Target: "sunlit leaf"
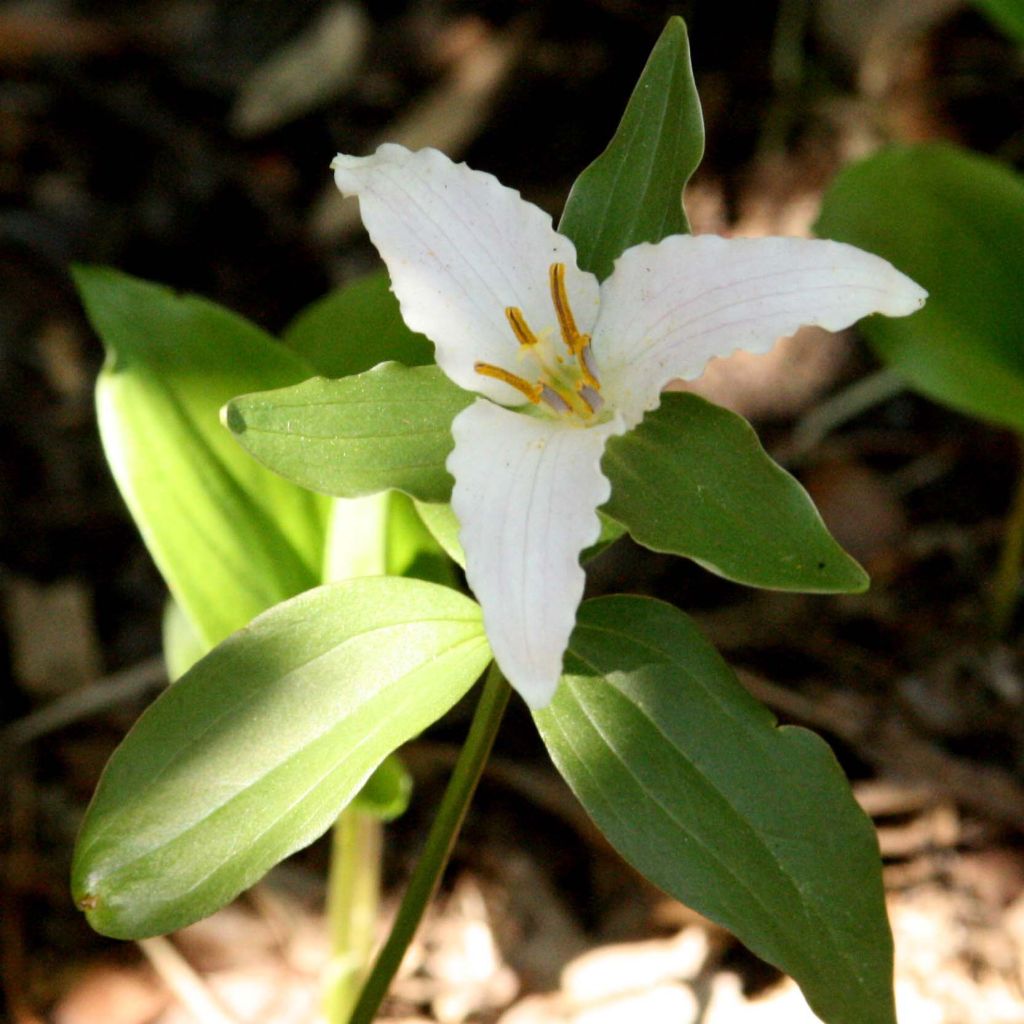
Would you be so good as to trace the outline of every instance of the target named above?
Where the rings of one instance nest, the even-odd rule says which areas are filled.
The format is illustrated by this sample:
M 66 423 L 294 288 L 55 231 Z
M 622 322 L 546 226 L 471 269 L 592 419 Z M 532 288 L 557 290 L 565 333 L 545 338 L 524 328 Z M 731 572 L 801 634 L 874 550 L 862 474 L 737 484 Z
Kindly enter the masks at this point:
M 909 318 L 874 317 L 859 326 L 885 360 L 924 394 L 963 411 L 1024 432 L 1024 292 L 1020 284 L 1024 278 L 1024 179 L 996 161 L 942 143 L 890 148 L 841 172 L 827 194 L 816 229 L 821 235 L 846 241 L 883 256 L 930 291 L 924 309 Z
M 107 359 L 97 385 L 98 419 L 104 447 L 113 475 L 154 559 L 176 599 L 206 644 L 210 646 L 273 604 L 319 582 L 326 502 L 271 474 L 243 452 L 218 420 L 220 407 L 238 393 L 295 384 L 311 374 L 306 363 L 250 323 L 215 304 L 105 268 L 78 267 L 74 275 L 91 322 L 106 347 Z
M 439 717 L 466 692 L 491 659 L 477 605 L 451 589 L 413 580 L 376 577 L 323 586 L 275 607 L 214 649 L 150 706 L 111 758 L 82 825 L 74 860 L 72 893 L 96 930 L 117 937 L 137 937 L 171 931 L 212 912 L 260 877 L 269 867 L 323 833 L 386 756 Z
M 385 363 L 368 372 L 338 380 L 314 379 L 295 387 L 243 396 L 227 404 L 225 421 L 242 446 L 260 462 L 294 482 L 318 492 L 339 497 L 355 497 L 395 488 L 424 501 L 443 501 L 448 499 L 453 482 L 443 463 L 452 446 L 451 422 L 475 397 L 450 382 L 437 367 L 407 368 L 396 363 Z

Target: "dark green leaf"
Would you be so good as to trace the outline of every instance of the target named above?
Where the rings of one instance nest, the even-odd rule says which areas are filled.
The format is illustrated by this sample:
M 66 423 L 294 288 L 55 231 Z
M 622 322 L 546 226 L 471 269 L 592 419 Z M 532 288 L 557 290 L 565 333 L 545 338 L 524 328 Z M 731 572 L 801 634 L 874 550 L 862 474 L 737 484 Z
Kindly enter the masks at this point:
M 907 319 L 871 318 L 860 327 L 882 357 L 926 395 L 984 419 L 1024 432 L 1024 292 L 1020 283 L 1024 280 L 1024 179 L 998 163 L 942 143 L 890 148 L 841 172 L 826 196 L 816 229 L 819 234 L 852 243 L 883 256 L 931 292 L 922 311 Z
M 1024 44 L 1024 0 L 975 0 L 975 3 L 988 13 L 992 20 L 1008 34 Z
M 691 68 L 686 25 L 680 17 L 671 17 L 652 52 L 631 97 L 615 135 L 605 151 L 582 172 L 572 188 L 558 229 L 575 242 L 580 267 L 604 278 L 610 274 L 615 259 L 628 248 L 642 242 L 656 242 L 669 235 L 688 232 L 689 228 L 682 205 L 682 190 L 701 160 L 704 144 L 703 119 Z
M 214 304 L 104 268 L 79 267 L 74 275 L 91 322 L 107 349 L 107 360 L 97 385 L 98 418 L 105 451 L 121 493 L 170 589 L 206 644 L 212 645 L 271 605 L 319 582 L 326 503 L 266 471 L 240 450 L 218 419 L 220 407 L 234 394 L 297 383 L 311 374 L 305 362 L 247 321 Z
M 433 360 L 433 347 L 425 337 L 410 330 L 402 319 L 398 303 L 391 290 L 387 272 L 381 271 L 366 276 L 330 293 L 304 310 L 286 329 L 282 339 L 310 363 L 321 376 L 338 378 L 364 372 L 381 362 L 392 360 L 411 366 L 430 364 Z
M 408 368 L 389 362 L 361 375 L 337 380 L 314 379 L 295 387 L 245 396 L 228 403 L 225 421 L 243 447 L 260 462 L 301 486 L 339 497 L 355 497 L 393 488 L 425 501 L 447 501 L 452 482 L 444 464 L 453 444 L 450 430 L 453 417 L 475 399 L 450 382 L 437 367 Z
M 659 407 L 628 435 L 610 440 L 601 466 L 612 484 L 612 498 L 602 511 L 625 526 L 638 542 L 654 550 L 687 556 L 719 575 L 747 585 L 805 592 L 843 592 L 864 590 L 869 581 L 864 571 L 833 541 L 805 489 L 766 454 L 749 424 L 740 417 L 691 394 L 667 393 Z
M 490 658 L 477 605 L 455 591 L 419 581 L 377 577 L 323 586 L 277 606 L 222 643 L 174 684 L 145 712 L 109 762 L 83 824 L 75 854 L 72 883 L 74 896 L 96 930 L 117 937 L 139 937 L 173 930 L 214 911 L 261 876 L 271 866 L 323 833 L 387 754 L 433 722 L 466 692 Z
M 755 953 L 794 976 L 815 1012 L 828 1024 L 895 1024 L 892 990 L 892 941 L 885 912 L 878 846 L 871 822 L 859 808 L 829 748 L 819 737 L 801 728 L 777 727 L 772 715 L 747 694 L 728 667 L 681 612 L 658 601 L 620 596 L 584 603 L 554 703 L 534 716 L 557 767 L 606 836 L 631 864 L 668 893 L 733 931 Z

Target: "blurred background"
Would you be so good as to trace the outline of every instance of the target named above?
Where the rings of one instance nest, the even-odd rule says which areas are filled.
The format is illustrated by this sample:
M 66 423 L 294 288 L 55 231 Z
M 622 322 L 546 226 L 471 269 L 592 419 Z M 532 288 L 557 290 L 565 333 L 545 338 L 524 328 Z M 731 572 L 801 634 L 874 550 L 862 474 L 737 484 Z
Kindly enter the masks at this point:
M 85 322 L 67 271 L 71 262 L 102 263 L 206 295 L 276 332 L 312 299 L 378 266 L 353 204 L 340 201 L 327 169 L 334 152 L 367 153 L 382 141 L 435 146 L 499 177 L 557 216 L 574 177 L 605 145 L 667 16 L 685 16 L 707 129 L 707 154 L 686 195 L 695 232 L 809 234 L 824 190 L 839 168 L 890 141 L 950 140 L 1018 167 L 1024 162 L 1024 53 L 979 8 L 960 0 L 809 0 L 634 3 L 623 0 L 279 0 L 150 0 L 136 3 L 30 0 L 0 5 L 0 906 L 0 978 L 12 1024 L 314 1020 L 322 961 L 323 842 L 290 860 L 241 901 L 211 919 L 144 949 L 94 936 L 70 902 L 66 878 L 75 831 L 104 761 L 163 681 L 159 632 L 165 592 L 108 474 L 97 434 L 91 394 L 103 352 Z M 879 830 L 898 948 L 898 995 L 905 1024 L 1015 1022 L 1024 1019 L 1024 639 L 1020 628 L 992 641 L 982 615 L 1019 460 L 1014 437 L 904 391 L 888 377 L 848 415 L 842 397 L 878 368 L 861 339 L 806 331 L 765 357 L 719 360 L 695 388 L 753 419 L 769 451 L 804 481 L 836 536 L 874 576 L 869 594 L 827 598 L 753 592 L 621 542 L 602 559 L 591 587 L 656 593 L 690 611 L 746 682 L 783 720 L 808 724 L 829 738 Z M 601 840 L 550 767 L 523 706 L 511 711 L 438 903 L 385 1008 L 393 1020 L 544 1022 L 812 1021 L 793 986 L 707 923 L 642 882 Z M 388 828 L 387 893 L 399 893 L 466 725 L 459 708 L 406 752 L 417 786 L 411 811 Z

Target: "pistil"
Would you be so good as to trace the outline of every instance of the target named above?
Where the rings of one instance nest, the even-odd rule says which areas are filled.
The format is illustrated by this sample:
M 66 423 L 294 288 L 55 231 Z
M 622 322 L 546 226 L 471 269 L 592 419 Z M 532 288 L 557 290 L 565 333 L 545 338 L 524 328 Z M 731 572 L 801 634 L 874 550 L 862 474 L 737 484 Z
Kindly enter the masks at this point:
M 521 309 L 517 307 L 506 307 L 505 315 L 523 354 L 529 353 L 539 371 L 539 381 L 533 382 L 493 364 L 478 362 L 474 364 L 475 371 L 483 376 L 498 380 L 514 388 L 534 405 L 543 404 L 558 415 L 573 414 L 586 422 L 604 406 L 590 348 L 590 335 L 580 332 L 570 305 L 565 282 L 565 263 L 554 263 L 549 266 L 549 289 L 562 340 L 576 366 L 569 364 L 553 351 L 545 333 L 539 335 L 529 326 Z

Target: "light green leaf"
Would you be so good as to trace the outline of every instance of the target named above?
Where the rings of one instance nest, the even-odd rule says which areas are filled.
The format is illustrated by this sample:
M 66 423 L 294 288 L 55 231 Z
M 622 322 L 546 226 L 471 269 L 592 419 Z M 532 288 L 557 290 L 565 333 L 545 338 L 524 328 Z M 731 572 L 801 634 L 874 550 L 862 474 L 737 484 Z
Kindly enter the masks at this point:
M 393 488 L 425 501 L 445 501 L 453 483 L 443 463 L 452 446 L 451 423 L 456 415 L 476 398 L 451 383 L 437 367 L 407 368 L 396 363 L 385 363 L 368 372 L 339 380 L 314 379 L 295 387 L 243 396 L 227 404 L 225 421 L 242 446 L 260 462 L 301 486 L 338 497 L 355 497 Z
M 750 586 L 807 592 L 846 592 L 866 589 L 868 576 L 832 539 L 805 489 L 766 454 L 749 424 L 739 416 L 690 394 L 668 393 L 633 432 L 610 440 L 601 466 L 612 484 L 612 497 L 602 511 L 625 526 L 638 542 L 654 550 L 687 556 L 718 575 Z
M 294 384 L 310 375 L 306 363 L 250 323 L 215 304 L 100 267 L 78 267 L 74 276 L 91 322 L 106 347 L 107 359 L 97 385 L 98 418 L 105 452 L 118 485 L 152 555 L 174 595 L 206 644 L 212 645 L 268 607 L 318 582 L 323 536 L 324 502 L 265 471 L 240 450 L 217 418 L 221 405 L 237 393 Z
M 583 604 L 554 703 L 534 716 L 556 765 L 599 827 L 622 855 L 657 886 L 735 933 L 753 952 L 794 976 L 814 1011 L 828 1024 L 895 1024 L 892 989 L 892 941 L 886 917 L 878 848 L 871 822 L 859 808 L 829 748 L 818 736 L 801 728 L 777 727 L 771 714 L 748 695 L 714 649 L 678 609 L 649 599 L 617 596 Z
M 415 501 L 415 508 L 426 528 L 451 559 L 465 570 L 465 554 L 459 538 L 460 524 L 450 505 L 446 503 L 431 503 Z
M 353 799 L 351 806 L 366 814 L 370 814 L 384 821 L 391 821 L 405 813 L 410 803 L 413 786 L 413 779 L 397 755 L 392 754 L 387 757 L 375 770 Z
M 703 156 L 704 134 L 702 115 L 691 66 L 686 26 L 681 17 L 670 18 L 652 52 L 631 97 L 615 135 L 605 151 L 580 174 L 571 191 L 558 229 L 576 244 L 579 265 L 603 279 L 610 274 L 615 259 L 628 248 L 643 242 L 656 242 L 669 235 L 688 232 L 689 228 L 682 205 L 682 191 Z
M 1024 0 L 975 0 L 976 4 L 983 9 L 1000 28 L 1019 42 L 1024 43 Z
M 97 931 L 117 938 L 139 937 L 170 931 L 215 911 L 280 860 L 322 834 L 385 757 L 438 718 L 466 692 L 491 659 L 477 605 L 451 589 L 408 579 L 368 578 L 323 586 L 275 607 L 226 640 L 173 685 L 146 711 L 110 760 L 85 819 L 75 852 L 72 882 L 74 897 Z
M 361 278 L 330 293 L 301 312 L 284 332 L 283 340 L 313 366 L 319 375 L 337 378 L 364 372 L 381 362 L 392 360 L 411 366 L 430 364 L 433 360 L 433 347 L 425 337 L 410 330 L 403 321 L 398 303 L 391 290 L 387 272 L 381 271 Z
M 389 494 L 387 513 L 388 557 L 387 570 L 389 574 L 417 578 L 447 586 L 458 586 L 452 562 L 445 549 L 433 535 L 417 511 L 416 503 L 406 495 L 392 490 Z
M 943 144 L 892 147 L 841 172 L 827 194 L 815 231 L 882 255 L 931 292 L 923 309 L 910 318 L 874 317 L 859 326 L 882 357 L 924 394 L 968 413 L 1024 432 L 1024 262 L 1024 179 L 995 161 Z
M 173 682 L 179 678 L 208 652 L 210 648 L 198 633 L 192 622 L 173 598 L 168 598 L 165 604 L 162 622 L 162 644 L 169 680 Z

